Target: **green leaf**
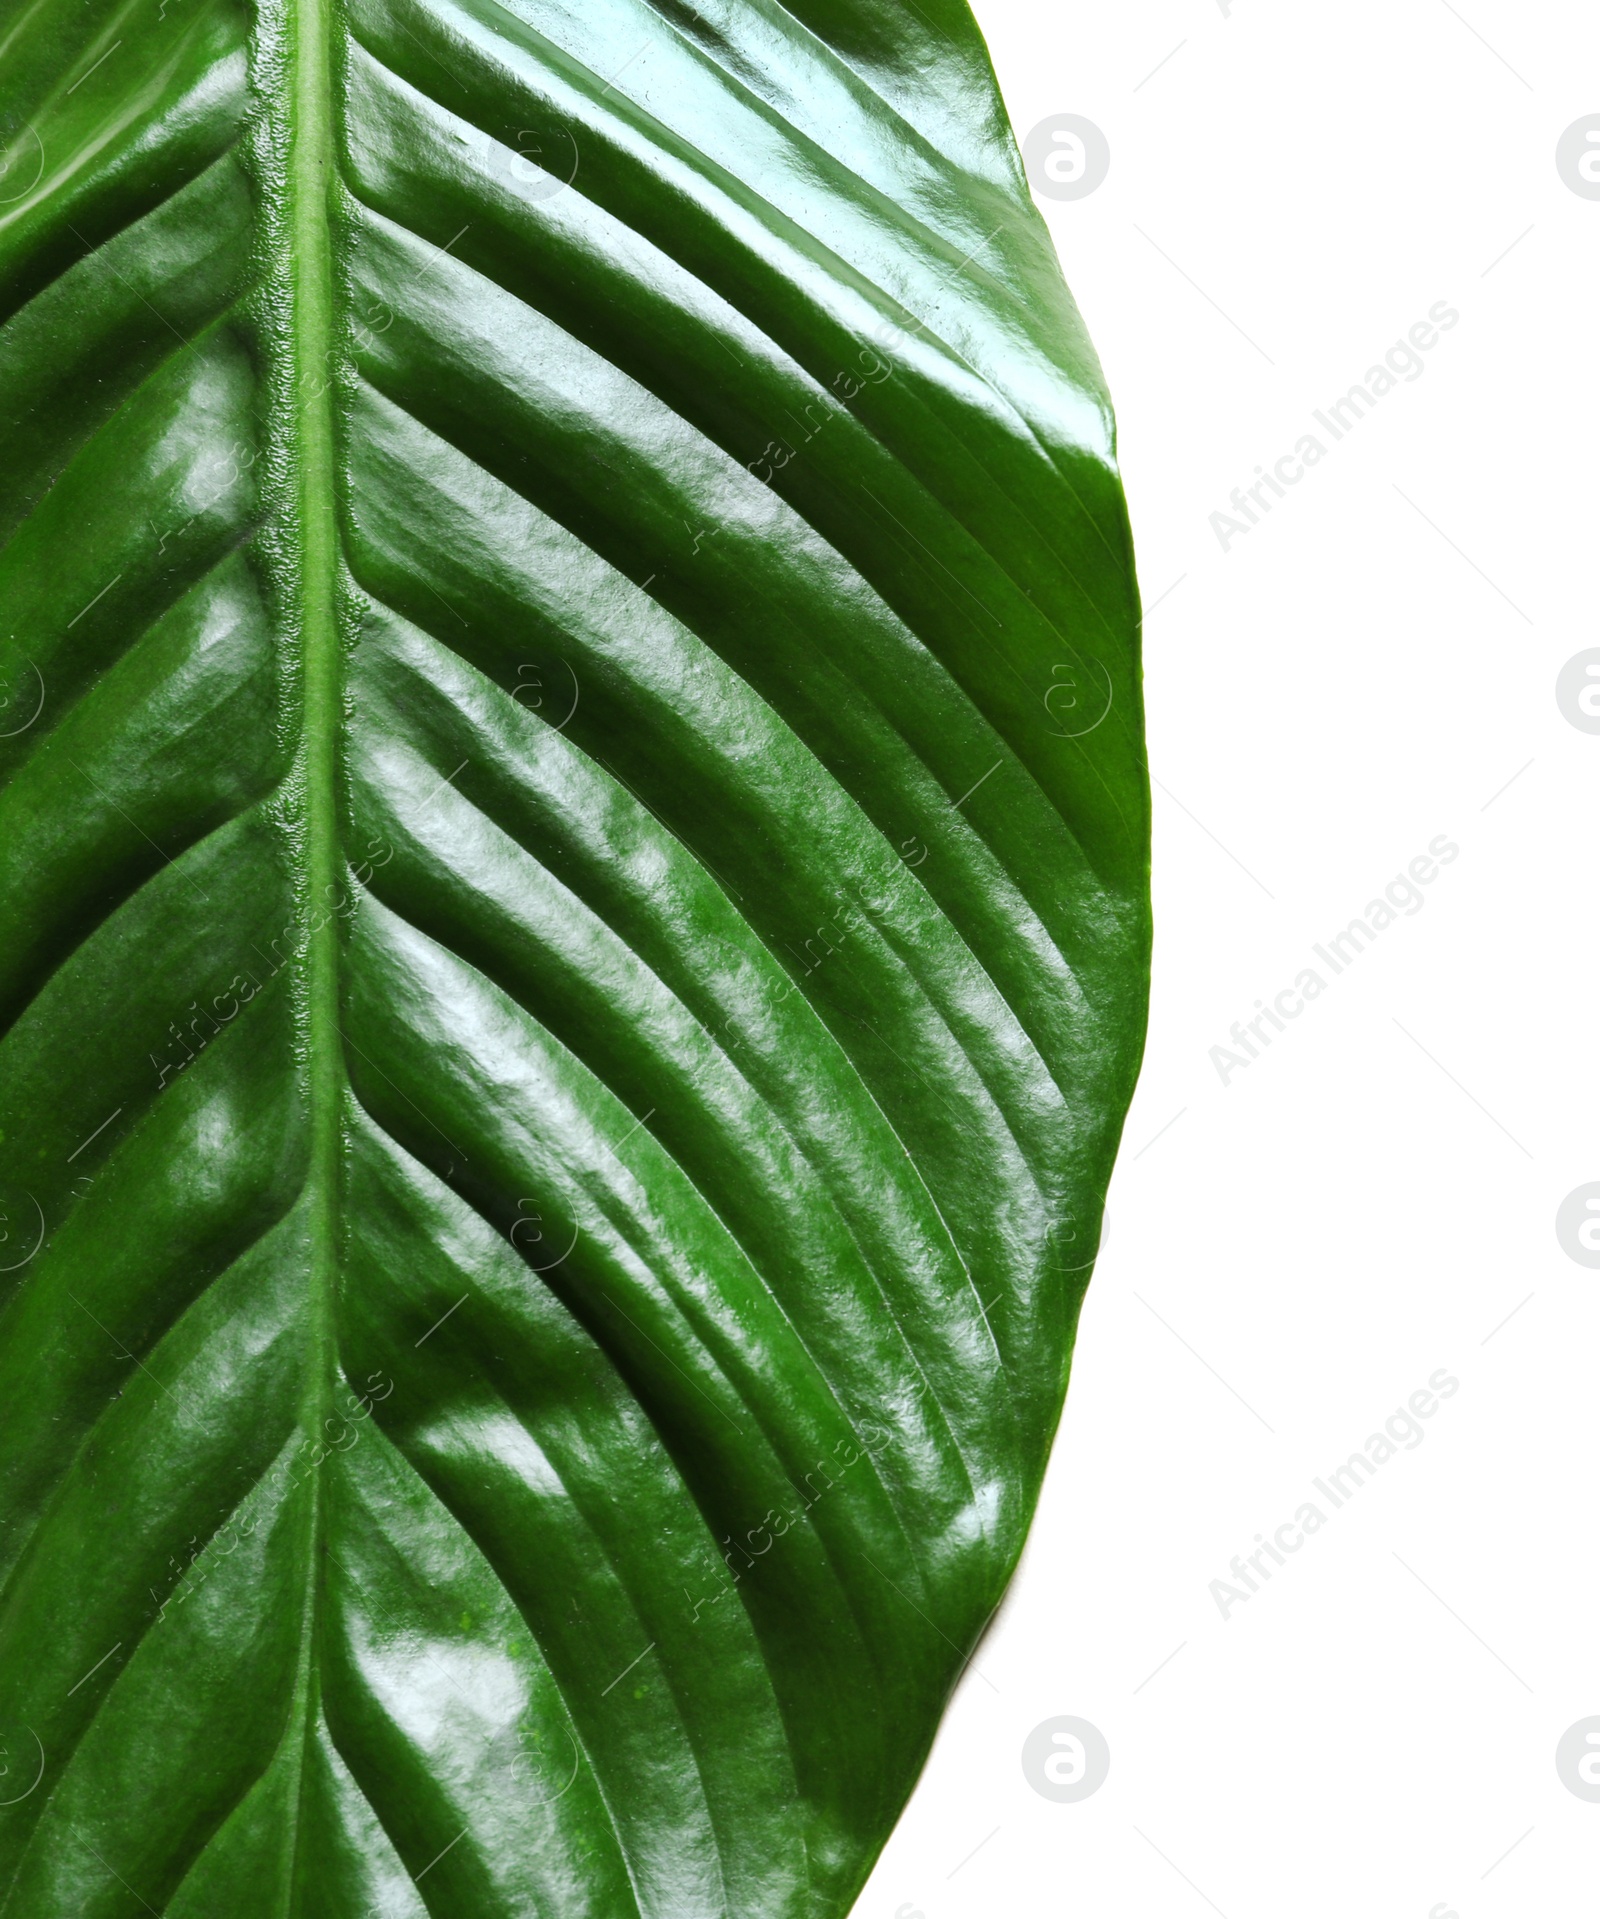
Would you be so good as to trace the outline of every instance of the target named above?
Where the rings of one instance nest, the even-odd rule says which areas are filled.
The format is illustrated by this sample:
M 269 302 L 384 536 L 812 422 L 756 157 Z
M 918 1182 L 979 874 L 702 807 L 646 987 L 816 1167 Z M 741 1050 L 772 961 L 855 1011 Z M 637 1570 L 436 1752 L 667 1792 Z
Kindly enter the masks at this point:
M 1101 377 L 1025 189 L 982 42 L 962 0 L 263 0 L 16 0 L 3 38 L 9 117 L 0 168 L 0 901 L 0 1579 L 0 1919 L 621 1919 L 813 1919 L 845 1913 L 904 1802 L 955 1680 L 1014 1568 L 1048 1451 L 1144 1021 L 1148 821 L 1132 559 Z

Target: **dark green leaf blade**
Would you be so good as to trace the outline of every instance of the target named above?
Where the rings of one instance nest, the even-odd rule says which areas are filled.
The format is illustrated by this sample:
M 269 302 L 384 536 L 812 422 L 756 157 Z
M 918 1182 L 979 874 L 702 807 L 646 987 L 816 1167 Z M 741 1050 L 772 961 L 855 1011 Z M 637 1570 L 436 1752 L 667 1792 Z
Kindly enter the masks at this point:
M 0 1919 L 670 1916 L 844 1914 L 909 1792 L 951 1687 L 1015 1565 L 1055 1426 L 1103 1195 L 1142 1040 L 1149 918 L 1136 587 L 1103 385 L 1021 178 L 982 44 L 964 5 L 276 0 L 254 18 L 215 0 L 116 0 L 18 14 L 8 50 L 17 130 L 0 173 L 0 409 L 18 453 L 0 488 L 0 1021 Z

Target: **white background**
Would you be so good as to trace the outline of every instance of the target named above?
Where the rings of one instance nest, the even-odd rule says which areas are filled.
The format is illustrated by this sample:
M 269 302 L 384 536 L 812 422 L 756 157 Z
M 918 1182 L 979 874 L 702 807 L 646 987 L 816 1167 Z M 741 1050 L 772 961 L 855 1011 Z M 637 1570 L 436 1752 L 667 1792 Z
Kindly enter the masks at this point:
M 1087 199 L 1040 202 L 1112 387 L 1144 590 L 1157 939 L 1151 1031 L 1051 1474 L 1019 1583 L 956 1699 L 918 1792 L 858 1905 L 859 1919 L 1169 1918 L 1528 1919 L 1595 1910 L 1600 1811 L 1562 1786 L 1553 1756 L 1562 1731 L 1600 1708 L 1595 1419 L 1600 1277 L 1562 1252 L 1554 1218 L 1564 1196 L 1600 1175 L 1596 1138 L 1595 776 L 1600 740 L 1566 721 L 1554 695 L 1562 663 L 1594 644 L 1600 204 L 1569 191 L 1554 165 L 1562 129 L 1600 107 L 1600 14 L 1498 0 L 1360 0 L 1325 8 L 1242 0 L 1143 0 L 1137 5 L 977 0 L 1019 139 L 1051 113 L 1086 115 L 1110 141 L 1110 176 Z M 1462 849 L 1425 898 L 1226 1086 L 1207 1056 L 1441 832 Z M 1462 1383 L 1425 1429 L 1226 1621 L 1208 1589 L 1441 1366 Z M 1461 322 L 1256 528 L 1223 551 L 1208 521 L 1441 299 Z M 1061 1713 L 1093 1721 L 1111 1746 L 1108 1782 L 1081 1804 L 1049 1803 L 1024 1778 L 1019 1752 L 1030 1729 Z

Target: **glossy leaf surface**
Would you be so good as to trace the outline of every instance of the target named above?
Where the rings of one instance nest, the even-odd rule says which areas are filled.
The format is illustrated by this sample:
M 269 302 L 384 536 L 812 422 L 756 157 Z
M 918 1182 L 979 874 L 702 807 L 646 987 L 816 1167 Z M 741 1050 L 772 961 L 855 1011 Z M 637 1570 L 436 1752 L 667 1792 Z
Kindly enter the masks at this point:
M 0 1919 L 706 1919 L 822 1919 L 846 1912 L 912 1785 L 951 1687 L 1014 1567 L 1046 1458 L 1144 1020 L 1147 828 L 1131 554 L 1099 373 L 1026 193 L 980 37 L 960 0 L 263 0 L 10 0 L 0 37 L 7 139 L 0 176 L 0 928 Z

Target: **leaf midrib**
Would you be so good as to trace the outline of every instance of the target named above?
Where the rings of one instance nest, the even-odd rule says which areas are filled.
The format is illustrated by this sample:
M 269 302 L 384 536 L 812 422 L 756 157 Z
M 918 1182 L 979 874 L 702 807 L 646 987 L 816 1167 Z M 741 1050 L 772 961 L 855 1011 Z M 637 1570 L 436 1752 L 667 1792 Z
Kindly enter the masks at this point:
M 288 44 L 286 219 L 290 392 L 275 413 L 285 432 L 292 482 L 289 591 L 300 700 L 300 736 L 295 768 L 301 791 L 291 861 L 303 941 L 297 1013 L 305 1047 L 309 1142 L 308 1341 L 302 1428 L 307 1449 L 315 1446 L 333 1409 L 336 1356 L 334 1306 L 339 1240 L 338 1208 L 344 1079 L 340 1031 L 338 918 L 331 905 L 340 897 L 339 756 L 343 699 L 338 583 L 340 566 L 332 388 L 336 314 L 332 248 L 335 159 L 332 48 L 334 0 L 286 0 Z M 290 1736 L 299 1717 L 296 1816 L 290 1822 L 285 1897 L 291 1910 L 295 1899 L 294 1853 L 310 1772 L 307 1762 L 321 1701 L 316 1649 L 320 1611 L 326 1496 L 320 1464 L 309 1475 L 302 1625 Z

